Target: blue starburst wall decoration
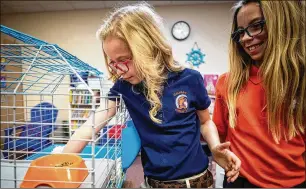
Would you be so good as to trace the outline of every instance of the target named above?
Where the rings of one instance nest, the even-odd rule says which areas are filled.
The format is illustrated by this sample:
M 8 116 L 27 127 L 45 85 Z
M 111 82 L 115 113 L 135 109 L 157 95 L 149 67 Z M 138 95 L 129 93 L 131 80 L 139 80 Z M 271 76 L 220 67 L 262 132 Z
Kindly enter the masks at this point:
M 205 62 L 204 60 L 205 54 L 202 53 L 200 48 L 198 46 L 196 41 L 190 53 L 187 53 L 187 61 L 185 62 L 190 63 L 194 66 L 198 68 L 200 64 L 204 64 Z

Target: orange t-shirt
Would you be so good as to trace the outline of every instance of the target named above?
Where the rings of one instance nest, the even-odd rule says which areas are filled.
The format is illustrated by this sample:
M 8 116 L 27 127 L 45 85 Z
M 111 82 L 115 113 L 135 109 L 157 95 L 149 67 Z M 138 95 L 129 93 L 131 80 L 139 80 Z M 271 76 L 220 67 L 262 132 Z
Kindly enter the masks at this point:
M 277 145 L 268 129 L 267 118 L 265 95 L 261 80 L 257 75 L 258 71 L 258 67 L 252 66 L 250 70 L 250 76 L 247 83 L 238 96 L 236 108 L 237 117 L 235 130 L 229 127 L 228 114 L 228 110 L 225 101 L 227 99 L 226 86 L 227 86 L 226 79 L 227 74 L 223 74 L 218 80 L 216 88 L 216 98 L 213 117 L 213 120 L 217 127 L 221 138 L 231 142 L 230 150 L 236 154 L 241 160 L 241 165 L 240 176 L 244 177 L 251 183 L 260 187 L 276 188 L 283 187 L 292 187 L 305 181 L 305 164 L 302 155 L 305 151 L 305 136 L 299 135 L 289 141 L 282 140 Z

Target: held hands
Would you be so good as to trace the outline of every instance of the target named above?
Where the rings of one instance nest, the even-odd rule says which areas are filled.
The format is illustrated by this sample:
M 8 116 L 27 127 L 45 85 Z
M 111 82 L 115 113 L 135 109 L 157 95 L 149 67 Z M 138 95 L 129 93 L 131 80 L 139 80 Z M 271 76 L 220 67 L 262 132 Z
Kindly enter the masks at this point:
M 217 145 L 211 149 L 214 160 L 214 161 L 224 169 L 225 169 L 226 175 L 228 179 L 227 178 L 227 182 L 234 182 L 237 178 L 238 177 L 241 164 L 241 162 L 239 158 L 232 152 L 229 150 L 230 142 L 226 142 Z

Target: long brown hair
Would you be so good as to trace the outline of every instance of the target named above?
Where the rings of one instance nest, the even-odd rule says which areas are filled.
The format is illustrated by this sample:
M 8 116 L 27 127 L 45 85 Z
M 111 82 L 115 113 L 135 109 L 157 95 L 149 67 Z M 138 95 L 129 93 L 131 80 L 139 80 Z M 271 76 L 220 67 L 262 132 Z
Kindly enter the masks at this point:
M 266 21 L 266 27 L 268 34 L 267 44 L 264 57 L 259 69 L 259 75 L 263 78 L 263 82 L 267 101 L 268 123 L 269 129 L 274 139 L 278 143 L 282 138 L 289 140 L 301 133 L 305 133 L 306 117 L 306 75 L 305 50 L 306 46 L 305 41 L 305 1 L 270 1 L 248 0 L 244 0 L 237 3 L 234 7 L 235 11 L 232 27 L 232 33 L 237 29 L 237 15 L 241 7 L 251 2 L 257 2 L 260 6 L 264 17 Z M 249 72 L 252 62 L 251 58 L 247 55 L 239 44 L 230 39 L 229 50 L 230 69 L 228 79 L 227 77 L 228 85 L 227 104 L 229 111 L 229 121 L 230 127 L 234 128 L 236 124 L 236 109 L 237 97 L 240 91 L 249 79 Z

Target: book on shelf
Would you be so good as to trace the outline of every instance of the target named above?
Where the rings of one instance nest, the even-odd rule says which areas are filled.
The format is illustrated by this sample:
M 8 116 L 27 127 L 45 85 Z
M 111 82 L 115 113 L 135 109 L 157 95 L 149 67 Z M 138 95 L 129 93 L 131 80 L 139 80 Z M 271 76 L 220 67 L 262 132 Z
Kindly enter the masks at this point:
M 94 90 L 94 95 L 91 95 L 89 91 L 85 90 L 71 90 L 70 93 L 70 103 L 73 104 L 82 104 L 91 105 L 93 101 L 93 96 L 95 100 L 96 99 L 95 103 L 100 103 L 100 91 Z
M 71 118 L 80 118 L 81 119 L 88 118 L 90 113 L 90 110 L 72 110 L 72 114 Z
M 71 120 L 71 131 L 74 131 L 78 128 L 87 121 L 85 120 Z
M 70 121 L 70 130 L 71 134 L 78 128 L 87 121 L 90 116 L 92 109 L 91 104 L 92 106 L 94 101 L 96 106 L 100 106 L 100 101 L 101 89 L 92 89 L 93 93 L 93 94 L 85 88 L 79 89 L 81 88 L 70 88 L 69 91 L 69 97 L 70 107 L 69 111 Z

